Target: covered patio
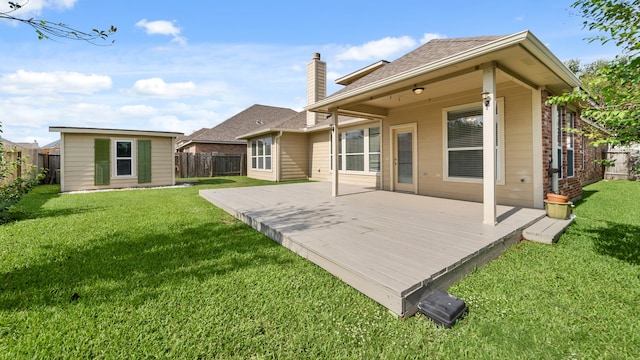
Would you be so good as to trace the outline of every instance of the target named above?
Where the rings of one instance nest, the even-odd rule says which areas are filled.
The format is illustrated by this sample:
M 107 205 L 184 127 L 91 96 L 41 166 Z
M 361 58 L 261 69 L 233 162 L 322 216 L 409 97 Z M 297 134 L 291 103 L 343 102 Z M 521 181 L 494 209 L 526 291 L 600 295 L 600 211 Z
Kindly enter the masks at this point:
M 270 186 L 206 190 L 199 191 L 201 196 L 301 256 L 311 261 L 400 316 L 412 316 L 417 310 L 417 303 L 434 289 L 446 290 L 450 285 L 474 269 L 497 257 L 512 244 L 520 240 L 523 230 L 545 216 L 545 210 L 497 205 L 497 225 L 483 223 L 483 204 L 365 188 L 344 184 L 340 184 L 340 196 L 329 197 L 332 185 L 328 181 Z

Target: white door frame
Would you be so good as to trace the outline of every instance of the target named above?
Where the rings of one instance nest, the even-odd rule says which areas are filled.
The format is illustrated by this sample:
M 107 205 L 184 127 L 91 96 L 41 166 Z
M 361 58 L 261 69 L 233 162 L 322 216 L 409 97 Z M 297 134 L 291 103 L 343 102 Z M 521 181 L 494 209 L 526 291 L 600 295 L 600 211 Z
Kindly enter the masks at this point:
M 391 126 L 389 127 L 390 147 L 389 145 L 390 157 L 389 155 L 391 172 L 390 177 L 390 185 L 391 191 L 396 191 L 395 186 L 397 178 L 396 163 L 396 131 L 406 129 L 413 134 L 412 137 L 412 173 L 413 193 L 418 194 L 418 149 L 417 122 L 409 123 Z

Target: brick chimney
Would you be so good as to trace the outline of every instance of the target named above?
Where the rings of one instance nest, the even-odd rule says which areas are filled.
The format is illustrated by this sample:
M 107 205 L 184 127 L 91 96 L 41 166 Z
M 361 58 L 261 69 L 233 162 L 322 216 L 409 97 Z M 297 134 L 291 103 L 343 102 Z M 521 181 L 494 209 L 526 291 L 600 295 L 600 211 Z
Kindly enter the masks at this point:
M 312 60 L 307 65 L 307 106 L 325 98 L 326 96 L 326 63 L 320 60 L 320 53 L 314 53 Z M 326 117 L 326 115 L 307 111 L 307 118 L 306 122 L 307 126 L 313 126 Z

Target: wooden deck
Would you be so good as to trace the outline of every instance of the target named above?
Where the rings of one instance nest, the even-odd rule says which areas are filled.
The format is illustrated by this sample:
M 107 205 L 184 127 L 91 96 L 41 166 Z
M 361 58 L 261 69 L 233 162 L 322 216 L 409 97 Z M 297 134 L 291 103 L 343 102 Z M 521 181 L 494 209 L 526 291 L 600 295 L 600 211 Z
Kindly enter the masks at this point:
M 200 191 L 201 196 L 303 257 L 313 262 L 400 316 L 412 316 L 417 310 L 417 303 L 435 288 L 444 290 L 475 268 L 481 266 L 501 254 L 507 247 L 521 239 L 522 230 L 545 216 L 544 210 L 498 206 L 499 222 L 496 226 L 482 225 L 483 214 L 482 203 L 468 202 L 340 185 L 340 196 L 332 198 L 330 184 L 318 182 L 255 187 L 236 188 Z

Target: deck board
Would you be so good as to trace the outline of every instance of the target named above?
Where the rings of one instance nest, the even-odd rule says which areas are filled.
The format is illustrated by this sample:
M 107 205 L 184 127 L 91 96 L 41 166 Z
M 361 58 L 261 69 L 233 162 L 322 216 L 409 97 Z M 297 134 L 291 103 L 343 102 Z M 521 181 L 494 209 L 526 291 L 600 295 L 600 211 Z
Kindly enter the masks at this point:
M 315 263 L 401 316 L 412 315 L 415 311 L 415 302 L 434 287 L 446 287 L 474 267 L 481 265 L 503 251 L 508 245 L 501 242 L 512 242 L 519 237 L 523 229 L 544 216 L 544 210 L 498 206 L 499 223 L 495 226 L 482 224 L 482 204 L 462 201 L 375 190 L 340 184 L 340 196 L 332 198 L 329 183 L 302 183 L 285 185 L 207 190 L 200 191 L 201 196 L 252 226 L 293 251 Z

